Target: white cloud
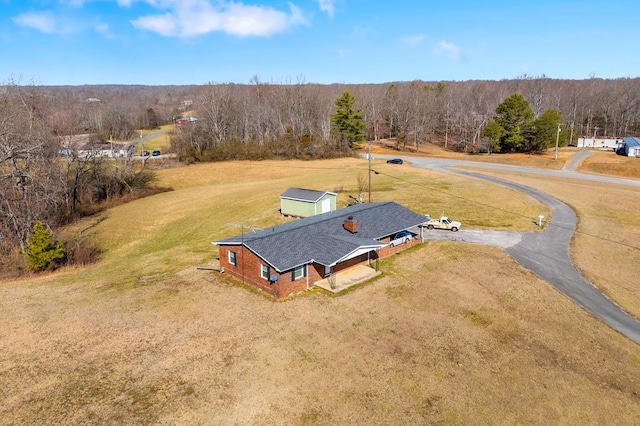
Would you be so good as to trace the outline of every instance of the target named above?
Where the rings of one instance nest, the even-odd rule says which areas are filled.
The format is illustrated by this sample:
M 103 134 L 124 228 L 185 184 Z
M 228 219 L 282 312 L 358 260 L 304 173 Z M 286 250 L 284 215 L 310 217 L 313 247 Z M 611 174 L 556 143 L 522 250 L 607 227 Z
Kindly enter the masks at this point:
M 176 20 L 174 16 L 170 14 L 165 14 L 163 15 L 147 16 L 139 18 L 131 23 L 139 29 L 143 29 L 158 33 L 164 36 L 170 36 L 175 35 L 177 26 Z
M 60 2 L 61 4 L 76 8 L 79 8 L 83 6 L 89 0 L 60 0 Z
M 13 22 L 17 25 L 25 27 L 32 28 L 47 34 L 61 33 L 66 32 L 61 28 L 60 28 L 54 16 L 48 13 L 25 13 L 12 18 Z
M 424 41 L 425 37 L 423 34 L 417 34 L 419 35 L 407 36 L 401 39 L 402 42 L 409 45 L 414 46 L 421 44 Z
M 317 0 L 319 4 L 320 10 L 327 13 L 329 17 L 333 17 L 335 13 L 335 8 L 334 1 L 332 0 Z
M 95 30 L 100 33 L 108 33 L 109 31 L 109 25 L 105 23 L 99 23 L 94 26 Z
M 110 28 L 108 24 L 103 22 L 98 22 L 98 23 L 94 25 L 94 30 L 98 33 L 108 38 L 112 38 L 113 34 L 111 33 Z
M 460 48 L 453 44 L 445 41 L 441 41 L 435 46 L 434 51 L 437 55 L 444 55 L 453 61 L 458 61 L 461 57 L 461 52 Z
M 143 16 L 130 22 L 137 28 L 154 32 L 167 36 L 191 37 L 217 31 L 241 37 L 256 36 L 268 36 L 283 32 L 293 26 L 307 23 L 300 10 L 293 4 L 289 4 L 289 13 L 276 10 L 268 6 L 255 6 L 232 2 L 220 2 L 213 6 L 209 0 L 145 0 L 149 5 L 168 11 L 163 14 Z M 120 0 L 121 4 L 126 0 Z

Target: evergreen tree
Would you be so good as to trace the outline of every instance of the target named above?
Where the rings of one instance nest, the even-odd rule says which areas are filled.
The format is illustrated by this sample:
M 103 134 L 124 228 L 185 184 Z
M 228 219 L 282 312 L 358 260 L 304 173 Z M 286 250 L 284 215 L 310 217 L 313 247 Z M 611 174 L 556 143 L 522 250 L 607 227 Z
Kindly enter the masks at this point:
M 497 116 L 495 120 L 504 130 L 503 134 L 500 139 L 500 151 L 504 152 L 525 151 L 526 137 L 530 132 L 533 124 L 534 114 L 528 101 L 521 95 L 516 93 L 497 106 L 496 110 Z
M 27 266 L 30 270 L 41 271 L 56 265 L 66 257 L 66 252 L 59 242 L 54 240 L 54 236 L 53 232 L 47 229 L 39 220 L 35 224 L 27 240 L 27 245 L 25 249 L 25 258 Z
M 336 112 L 331 115 L 332 130 L 340 139 L 348 142 L 349 147 L 353 147 L 354 144 L 365 140 L 366 133 L 364 132 L 365 124 L 361 110 L 354 109 L 355 97 L 348 91 L 344 91 L 342 95 L 335 100 Z
M 550 147 L 555 145 L 557 135 L 558 127 L 561 122 L 561 115 L 556 109 L 548 109 L 534 122 L 534 137 L 532 140 L 531 151 L 536 152 L 540 152 Z
M 491 120 L 486 126 L 484 130 L 484 134 L 489 138 L 488 146 L 490 155 L 493 152 L 500 152 L 500 140 L 503 134 L 504 134 L 504 130 L 495 120 Z

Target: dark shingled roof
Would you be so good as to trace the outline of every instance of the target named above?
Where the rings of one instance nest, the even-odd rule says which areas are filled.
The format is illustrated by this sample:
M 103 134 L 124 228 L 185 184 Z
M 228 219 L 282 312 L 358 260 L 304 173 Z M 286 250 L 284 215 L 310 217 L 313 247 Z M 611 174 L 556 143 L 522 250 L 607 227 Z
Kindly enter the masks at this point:
M 314 190 L 293 187 L 288 189 L 284 193 L 280 195 L 280 198 L 284 198 L 302 201 L 316 202 L 322 198 L 326 193 L 337 195 L 331 192 Z
M 305 218 L 256 232 L 239 235 L 213 242 L 218 245 L 244 245 L 280 272 L 314 261 L 323 265 L 331 266 L 358 250 L 374 249 L 385 245 L 378 240 L 406 229 L 424 223 L 424 217 L 394 202 L 384 202 L 382 203 L 358 204 L 334 211 Z M 350 215 L 358 224 L 358 232 L 353 234 L 342 227 L 345 221 Z

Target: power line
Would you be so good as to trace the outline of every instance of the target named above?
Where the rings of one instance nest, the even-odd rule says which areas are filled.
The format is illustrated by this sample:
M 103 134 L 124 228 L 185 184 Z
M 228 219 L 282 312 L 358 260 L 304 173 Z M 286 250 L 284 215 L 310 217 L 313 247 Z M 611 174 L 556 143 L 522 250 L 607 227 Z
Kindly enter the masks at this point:
M 537 217 L 532 217 L 519 213 L 508 210 L 492 205 L 465 197 L 420 183 L 415 182 L 372 169 L 371 172 L 377 175 L 381 175 L 404 182 L 425 188 L 430 190 L 430 191 L 439 193 L 470 202 L 498 211 L 532 220 L 533 221 L 537 221 Z M 553 226 L 564 229 L 572 230 L 576 233 L 619 245 L 636 250 L 640 250 L 640 247 L 630 244 L 575 229 L 548 222 L 548 226 Z M 288 166 L 288 168 L 293 169 L 318 170 L 344 170 L 344 167 L 311 167 L 304 165 L 306 166 Z
M 443 194 L 469 202 L 477 204 L 495 210 L 521 217 L 535 221 L 537 218 L 532 217 L 519 213 L 508 210 L 492 205 L 476 200 L 472 199 L 439 189 L 420 183 L 405 179 L 375 170 L 371 171 L 377 175 L 382 175 L 393 179 L 425 188 L 431 191 Z M 640 247 L 623 242 L 600 236 L 576 229 L 557 224 L 548 221 L 548 226 L 554 226 L 562 229 L 571 230 L 575 233 L 587 236 L 636 250 L 640 250 Z

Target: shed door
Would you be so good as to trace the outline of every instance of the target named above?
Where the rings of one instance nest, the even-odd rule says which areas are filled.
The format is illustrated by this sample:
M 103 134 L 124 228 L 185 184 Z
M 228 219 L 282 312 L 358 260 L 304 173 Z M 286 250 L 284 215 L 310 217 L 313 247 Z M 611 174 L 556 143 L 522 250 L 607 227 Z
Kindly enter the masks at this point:
M 331 199 L 329 198 L 325 198 L 327 199 L 323 199 L 321 203 L 321 213 L 323 213 L 330 212 L 331 208 Z

